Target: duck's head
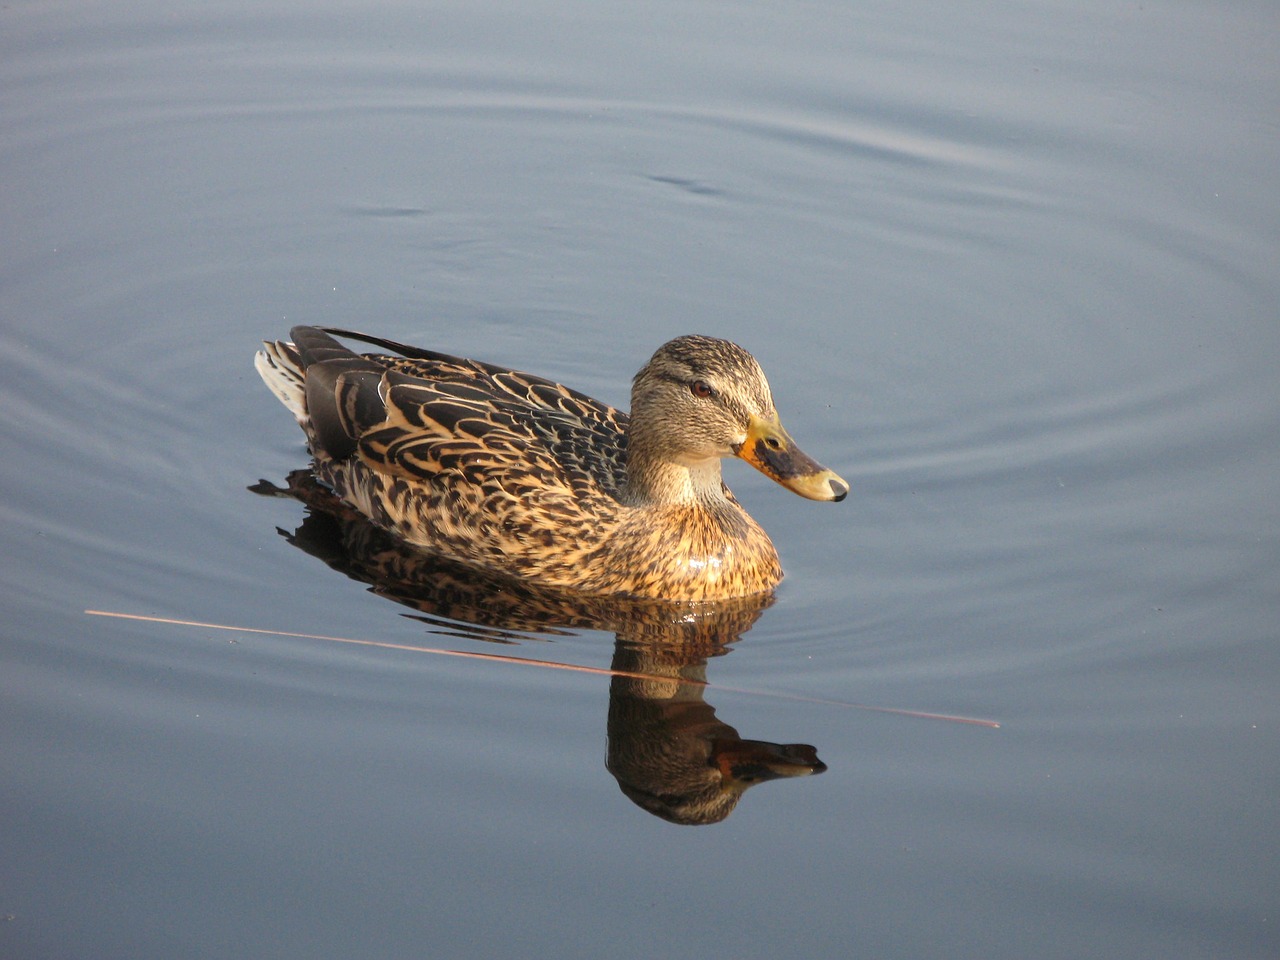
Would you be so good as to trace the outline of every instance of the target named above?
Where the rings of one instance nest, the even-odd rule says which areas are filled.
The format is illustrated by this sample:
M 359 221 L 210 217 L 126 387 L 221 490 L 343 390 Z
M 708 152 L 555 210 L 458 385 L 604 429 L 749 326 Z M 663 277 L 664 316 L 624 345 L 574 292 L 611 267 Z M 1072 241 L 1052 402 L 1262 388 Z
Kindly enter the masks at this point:
M 763 370 L 751 354 L 730 341 L 695 335 L 678 337 L 661 346 L 633 381 L 630 440 L 633 461 L 638 456 L 649 462 L 673 463 L 696 470 L 717 464 L 722 457 L 737 456 L 795 493 L 813 500 L 841 501 L 850 489 L 845 481 L 801 451 L 780 423 Z

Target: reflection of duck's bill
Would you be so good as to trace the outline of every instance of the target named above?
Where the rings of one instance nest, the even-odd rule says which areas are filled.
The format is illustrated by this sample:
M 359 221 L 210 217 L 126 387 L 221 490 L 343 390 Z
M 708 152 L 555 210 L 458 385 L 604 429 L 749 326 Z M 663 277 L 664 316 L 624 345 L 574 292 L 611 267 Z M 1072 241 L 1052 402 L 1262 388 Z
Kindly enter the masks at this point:
M 726 784 L 736 782 L 744 785 L 776 779 L 820 774 L 828 768 L 817 757 L 815 747 L 805 744 L 781 744 L 750 740 L 717 740 L 712 744 L 711 761 L 719 768 Z
M 781 485 L 808 499 L 824 501 L 839 501 L 844 499 L 849 490 L 848 484 L 834 472 L 824 467 L 802 451 L 777 419 L 769 420 L 752 416 L 745 440 L 734 451 L 736 455 Z

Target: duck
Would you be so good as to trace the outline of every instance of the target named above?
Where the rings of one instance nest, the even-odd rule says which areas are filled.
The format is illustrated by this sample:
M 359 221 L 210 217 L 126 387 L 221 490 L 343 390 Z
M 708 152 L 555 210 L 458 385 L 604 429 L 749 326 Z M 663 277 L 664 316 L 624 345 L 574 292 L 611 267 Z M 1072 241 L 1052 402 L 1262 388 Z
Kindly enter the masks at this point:
M 722 480 L 721 459 L 735 456 L 803 498 L 833 502 L 845 499 L 849 484 L 803 452 L 780 423 L 762 367 L 747 350 L 727 340 L 701 335 L 680 336 L 661 345 L 632 381 L 630 414 L 547 378 L 336 327 L 295 326 L 286 340 L 266 341 L 254 359 L 258 374 L 301 426 L 312 454 L 312 473 L 341 501 L 408 545 L 480 571 L 576 595 L 680 601 L 715 601 L 773 592 L 783 575 L 777 549 Z M 357 353 L 338 338 L 377 348 L 377 352 Z

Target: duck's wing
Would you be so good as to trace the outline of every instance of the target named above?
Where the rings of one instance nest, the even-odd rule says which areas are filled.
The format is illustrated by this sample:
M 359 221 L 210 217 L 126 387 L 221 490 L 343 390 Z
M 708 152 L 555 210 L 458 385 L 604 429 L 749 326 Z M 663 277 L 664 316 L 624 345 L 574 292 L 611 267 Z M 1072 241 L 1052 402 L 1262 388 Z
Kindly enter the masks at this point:
M 626 414 L 545 378 L 361 335 L 360 340 L 398 352 L 402 356 L 356 355 L 319 328 L 301 327 L 290 331 L 305 372 L 307 406 L 313 438 L 328 456 L 339 459 L 355 454 L 376 471 L 420 482 L 468 484 L 492 494 L 558 501 L 586 501 L 595 496 L 619 497 L 623 474 Z
M 625 430 L 628 419 L 627 414 L 582 393 L 550 379 L 484 362 L 450 355 L 404 344 L 385 338 L 337 328 L 322 328 L 326 334 L 359 341 L 393 351 L 397 356 L 366 354 L 367 358 L 405 375 L 435 383 L 452 383 L 474 387 L 490 393 L 497 399 L 503 398 L 580 419 L 586 426 L 597 427 L 605 439 Z

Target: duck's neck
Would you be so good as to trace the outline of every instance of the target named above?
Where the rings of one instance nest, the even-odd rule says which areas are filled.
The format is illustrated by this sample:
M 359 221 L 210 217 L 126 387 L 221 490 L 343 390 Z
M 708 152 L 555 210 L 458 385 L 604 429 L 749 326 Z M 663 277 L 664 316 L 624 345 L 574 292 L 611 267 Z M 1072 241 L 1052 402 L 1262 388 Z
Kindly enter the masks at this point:
M 717 511 L 733 505 L 725 496 L 719 458 L 712 458 L 689 465 L 646 455 L 646 450 L 633 448 L 628 452 L 626 498 L 631 505 L 641 507 L 657 507 L 670 506 Z

